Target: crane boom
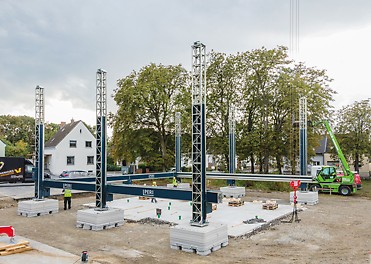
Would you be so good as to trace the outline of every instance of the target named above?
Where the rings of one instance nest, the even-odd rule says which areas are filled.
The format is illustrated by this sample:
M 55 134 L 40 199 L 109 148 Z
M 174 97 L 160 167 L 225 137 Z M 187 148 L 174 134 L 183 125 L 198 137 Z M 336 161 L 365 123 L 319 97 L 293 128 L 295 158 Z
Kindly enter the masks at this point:
M 338 157 L 342 165 L 342 168 L 344 175 L 349 176 L 350 176 L 353 174 L 350 170 L 350 168 L 341 149 L 339 144 L 328 121 L 329 120 L 324 120 L 317 123 L 323 123 L 325 127 L 330 136 L 330 137 L 337 152 Z

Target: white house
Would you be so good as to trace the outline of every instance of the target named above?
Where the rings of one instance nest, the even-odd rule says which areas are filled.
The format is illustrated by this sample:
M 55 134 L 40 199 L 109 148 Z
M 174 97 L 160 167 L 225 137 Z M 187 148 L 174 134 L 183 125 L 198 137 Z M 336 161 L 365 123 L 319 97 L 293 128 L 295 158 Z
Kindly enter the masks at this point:
M 0 139 L 0 157 L 5 157 L 5 150 L 6 144 L 2 141 Z
M 45 169 L 50 171 L 53 175 L 58 175 L 65 170 L 84 170 L 90 172 L 95 171 L 95 160 L 96 144 L 95 137 L 88 129 L 82 121 L 75 121 L 71 120 L 71 123 L 63 125 L 59 131 L 45 144 L 44 154 L 45 160 Z

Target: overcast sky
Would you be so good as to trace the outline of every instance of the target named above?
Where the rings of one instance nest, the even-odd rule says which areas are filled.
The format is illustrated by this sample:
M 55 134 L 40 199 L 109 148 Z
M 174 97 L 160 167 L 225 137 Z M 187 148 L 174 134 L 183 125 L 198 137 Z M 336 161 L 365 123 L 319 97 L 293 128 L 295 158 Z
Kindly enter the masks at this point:
M 36 84 L 45 87 L 45 118 L 47 122 L 58 123 L 72 119 L 83 120 L 91 125 L 95 125 L 95 75 L 98 68 L 107 69 L 108 87 L 108 94 L 112 95 L 118 79 L 152 62 L 166 64 L 182 64 L 187 70 L 191 69 L 191 44 L 198 40 L 206 44 L 207 49 L 229 54 L 264 47 L 273 48 L 279 45 L 290 46 L 290 0 L 138 0 L 134 1 L 104 0 L 0 0 L 0 115 L 34 115 Z M 334 106 L 338 108 L 371 97 L 370 65 L 371 61 L 371 0 L 300 0 L 300 15 L 299 52 L 296 59 L 321 69 L 326 69 L 329 76 L 335 80 L 330 87 L 337 91 Z M 114 102 L 111 98 L 108 102 L 108 111 L 115 111 L 116 107 Z

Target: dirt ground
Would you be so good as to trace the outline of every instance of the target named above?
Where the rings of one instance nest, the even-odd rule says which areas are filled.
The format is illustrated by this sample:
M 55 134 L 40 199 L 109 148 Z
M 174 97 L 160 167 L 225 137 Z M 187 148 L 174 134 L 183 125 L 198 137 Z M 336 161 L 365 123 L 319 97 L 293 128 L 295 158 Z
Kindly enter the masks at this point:
M 371 263 L 370 257 L 371 245 L 371 200 L 356 195 L 344 197 L 338 195 L 320 194 L 320 204 L 313 206 L 308 206 L 306 211 L 299 212 L 300 223 L 281 223 L 248 238 L 229 239 L 229 245 L 205 257 L 170 249 L 169 242 L 169 225 L 126 223 L 122 227 L 95 232 L 76 228 L 76 211 L 83 208 L 82 204 L 89 202 L 94 202 L 95 197 L 73 197 L 73 209 L 64 211 L 60 200 L 61 211 L 57 214 L 31 218 L 16 216 L 17 206 L 16 202 L 9 198 L 1 198 L 0 203 L 0 225 L 12 225 L 15 229 L 17 234 L 66 251 L 80 256 L 81 252 L 86 249 L 89 253 L 89 263 L 209 263 L 346 263 Z M 248 191 L 244 200 L 251 201 L 258 199 L 280 199 L 284 202 L 289 203 L 289 194 L 276 192 L 270 193 Z

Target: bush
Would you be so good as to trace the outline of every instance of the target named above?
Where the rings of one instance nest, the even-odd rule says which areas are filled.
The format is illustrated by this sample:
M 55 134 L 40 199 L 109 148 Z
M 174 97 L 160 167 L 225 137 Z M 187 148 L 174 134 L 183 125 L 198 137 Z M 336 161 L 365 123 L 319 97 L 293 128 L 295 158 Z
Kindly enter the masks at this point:
M 121 167 L 114 164 L 107 164 L 107 171 L 121 171 Z

